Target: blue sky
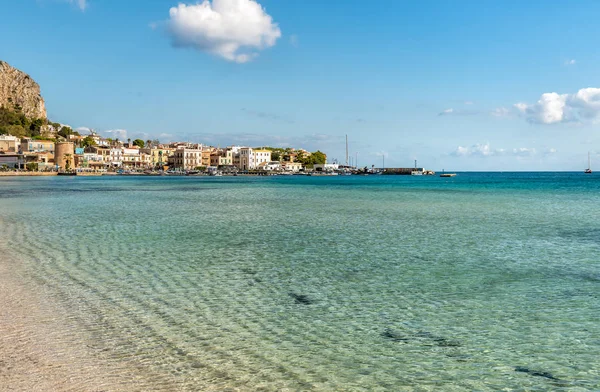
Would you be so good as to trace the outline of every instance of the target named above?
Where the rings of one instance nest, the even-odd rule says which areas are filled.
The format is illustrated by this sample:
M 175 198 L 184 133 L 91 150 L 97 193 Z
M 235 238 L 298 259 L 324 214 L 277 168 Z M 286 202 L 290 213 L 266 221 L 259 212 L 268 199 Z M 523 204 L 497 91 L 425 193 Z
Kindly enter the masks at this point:
M 0 58 L 32 75 L 41 84 L 50 119 L 73 126 L 93 128 L 104 134 L 170 140 L 184 139 L 224 146 L 231 144 L 290 146 L 324 150 L 330 158 L 344 159 L 344 135 L 349 134 L 351 152 L 360 165 L 381 164 L 381 155 L 386 155 L 386 166 L 410 166 L 416 158 L 420 166 L 440 170 L 583 170 L 589 150 L 600 163 L 600 53 L 597 49 L 600 25 L 596 22 L 600 1 L 405 1 L 306 0 L 302 1 L 250 0 L 217 0 L 202 2 L 119 0 L 4 0 L 0 30 Z

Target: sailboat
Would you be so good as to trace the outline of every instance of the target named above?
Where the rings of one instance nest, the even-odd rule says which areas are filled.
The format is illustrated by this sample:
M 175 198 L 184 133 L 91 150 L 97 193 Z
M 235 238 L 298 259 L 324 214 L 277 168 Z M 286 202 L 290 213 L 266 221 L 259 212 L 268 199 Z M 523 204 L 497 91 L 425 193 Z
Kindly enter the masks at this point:
M 587 174 L 591 174 L 592 172 L 591 165 L 591 161 L 590 154 L 588 151 L 588 167 L 589 168 L 585 169 L 584 173 Z

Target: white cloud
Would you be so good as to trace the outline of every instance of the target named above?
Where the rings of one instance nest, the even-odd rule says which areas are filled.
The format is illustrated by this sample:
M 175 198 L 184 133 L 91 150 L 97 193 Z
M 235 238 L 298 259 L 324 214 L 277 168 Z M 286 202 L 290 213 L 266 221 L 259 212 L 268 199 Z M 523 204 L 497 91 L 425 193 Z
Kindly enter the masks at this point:
M 457 148 L 451 155 L 462 157 L 463 156 L 477 156 L 484 157 L 500 155 L 504 153 L 504 149 L 492 149 L 489 143 L 484 144 L 476 144 L 469 147 L 458 146 Z
M 537 152 L 535 148 L 525 148 L 521 147 L 523 148 L 516 148 L 512 150 L 512 154 L 510 155 L 521 157 L 529 157 L 535 155 Z
M 90 134 L 91 132 L 91 128 L 87 127 L 79 127 L 74 130 L 78 132 L 81 134 Z
M 88 5 L 87 2 L 87 0 L 68 0 L 68 2 L 77 6 L 81 11 L 85 11 Z
M 578 90 L 578 92 L 568 97 L 568 103 L 578 115 L 579 119 L 589 119 L 596 120 L 600 113 L 600 88 L 586 88 Z
M 114 139 L 118 139 L 121 141 L 127 140 L 127 130 L 121 129 L 117 129 L 115 130 L 111 130 L 103 131 L 102 133 L 105 137 Z
M 451 153 L 452 156 L 461 157 L 490 157 L 509 156 L 521 158 L 524 158 L 536 156 L 539 152 L 534 148 L 527 148 L 525 147 L 515 148 L 508 150 L 500 148 L 492 148 L 489 142 L 484 144 L 477 144 L 465 147 L 459 145 L 456 150 Z M 556 149 L 551 148 L 542 152 L 544 156 L 556 153 Z
M 175 47 L 189 47 L 219 56 L 227 60 L 239 63 L 245 63 L 258 56 L 258 51 L 275 45 L 277 39 L 281 37 L 281 31 L 270 15 L 266 13 L 262 6 L 254 0 L 211 0 L 206 0 L 193 5 L 180 4 L 170 9 L 170 18 L 166 23 L 168 32 Z
M 456 116 L 468 116 L 475 115 L 479 114 L 479 111 L 475 110 L 458 110 L 451 108 L 442 111 L 442 112 L 438 113 L 438 116 L 447 116 L 451 115 Z
M 596 121 L 600 116 L 600 88 L 584 88 L 573 94 L 559 94 L 555 92 L 543 94 L 536 104 L 517 103 L 513 106 L 532 123 L 549 124 L 572 122 Z
M 566 103 L 568 96 L 567 94 L 560 94 L 553 92 L 543 94 L 536 104 L 531 105 L 524 103 L 518 103 L 514 105 L 516 109 L 522 113 L 531 122 L 545 124 L 551 124 L 569 121 L 568 108 Z
M 570 59 L 572 60 L 567 60 L 565 63 L 565 65 L 574 65 L 576 64 L 576 60 L 574 59 Z
M 506 117 L 510 115 L 510 110 L 504 107 L 494 109 L 490 114 L 493 116 L 498 117 Z

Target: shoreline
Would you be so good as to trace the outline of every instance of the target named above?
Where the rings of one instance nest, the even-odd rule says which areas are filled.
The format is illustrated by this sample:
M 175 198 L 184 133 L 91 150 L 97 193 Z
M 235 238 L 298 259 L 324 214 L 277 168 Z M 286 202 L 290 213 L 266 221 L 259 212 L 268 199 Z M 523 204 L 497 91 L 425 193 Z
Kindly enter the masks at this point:
M 41 391 L 45 392 L 76 391 L 104 392 L 113 391 L 144 391 L 151 390 L 154 382 L 158 381 L 137 366 L 130 366 L 126 359 L 117 362 L 108 360 L 112 353 L 100 349 L 91 341 L 86 341 L 86 333 L 77 322 L 76 316 L 59 304 L 55 303 L 46 295 L 47 289 L 40 285 L 36 287 L 27 280 L 27 272 L 19 260 L 9 254 L 0 264 L 0 346 L 0 392 L 17 391 Z M 164 386 L 170 384 L 167 380 L 162 379 L 158 382 Z

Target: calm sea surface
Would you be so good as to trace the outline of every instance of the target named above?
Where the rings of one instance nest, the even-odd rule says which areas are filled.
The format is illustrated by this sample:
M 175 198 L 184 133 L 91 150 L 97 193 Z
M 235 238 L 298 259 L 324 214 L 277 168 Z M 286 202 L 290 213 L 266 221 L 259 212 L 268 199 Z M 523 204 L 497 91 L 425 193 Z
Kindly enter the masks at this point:
M 78 325 L 77 333 L 98 353 L 95 361 L 139 365 L 147 371 L 146 390 L 168 389 L 150 380 L 162 374 L 180 390 L 399 391 L 600 390 L 600 175 L 577 173 L 461 173 L 456 178 L 384 176 L 358 177 L 236 177 L 0 178 L 0 249 L 24 267 L 22 280 L 47 292 L 48 301 L 64 305 Z

